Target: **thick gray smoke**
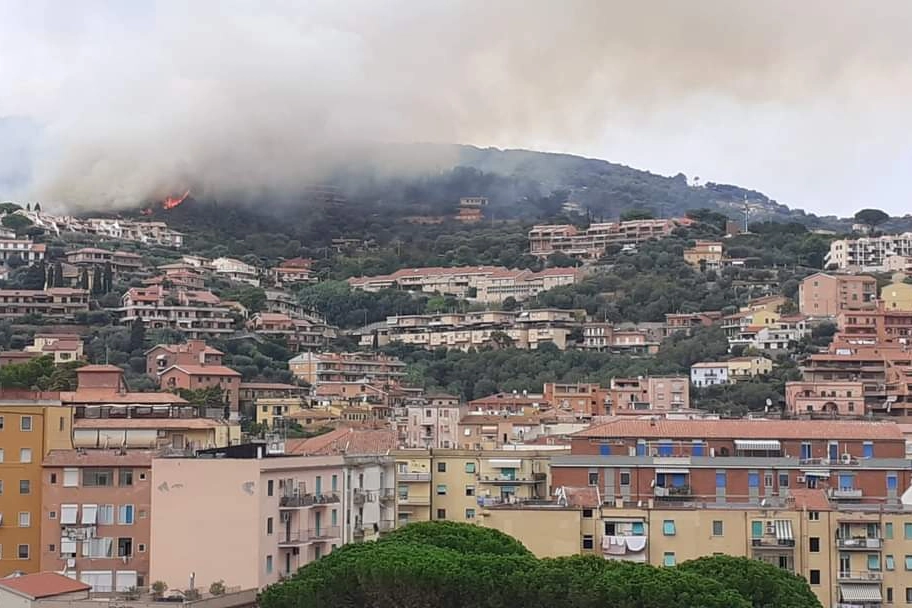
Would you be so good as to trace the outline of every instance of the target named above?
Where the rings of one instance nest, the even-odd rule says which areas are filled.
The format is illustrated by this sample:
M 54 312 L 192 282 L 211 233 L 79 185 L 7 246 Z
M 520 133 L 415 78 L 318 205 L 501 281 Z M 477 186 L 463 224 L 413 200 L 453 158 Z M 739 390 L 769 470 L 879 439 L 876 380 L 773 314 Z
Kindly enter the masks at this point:
M 902 0 L 867 3 L 715 0 L 702 2 L 518 1 L 329 0 L 253 2 L 200 0 L 148 3 L 17 1 L 0 2 L 0 116 L 30 116 L 43 127 L 32 161 L 28 196 L 65 206 L 124 206 L 191 187 L 208 194 L 247 194 L 269 189 L 293 189 L 318 180 L 330 169 L 356 161 L 370 143 L 430 141 L 555 148 L 598 155 L 665 172 L 704 170 L 741 183 L 804 199 L 785 202 L 827 205 L 825 186 L 815 201 L 806 183 L 836 172 L 839 196 L 855 196 L 855 185 L 872 177 L 865 161 L 890 162 L 888 181 L 912 163 L 908 145 L 912 4 Z M 382 169 L 399 172 L 445 166 L 450 159 L 400 154 L 382 160 Z

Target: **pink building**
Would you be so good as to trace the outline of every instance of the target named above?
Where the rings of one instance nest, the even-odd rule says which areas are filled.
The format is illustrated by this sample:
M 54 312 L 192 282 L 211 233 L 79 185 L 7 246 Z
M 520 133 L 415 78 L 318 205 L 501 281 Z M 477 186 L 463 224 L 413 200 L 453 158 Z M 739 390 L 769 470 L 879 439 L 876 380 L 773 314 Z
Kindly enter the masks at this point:
M 423 403 L 411 404 L 407 406 L 407 430 L 406 447 L 413 448 L 432 448 L 455 449 L 458 445 L 459 440 L 458 435 L 460 417 L 466 413 L 466 408 L 460 406 L 458 397 L 445 394 L 433 394 L 425 396 Z
M 865 416 L 864 383 L 860 381 L 794 381 L 787 382 L 785 388 L 786 412 L 793 416 L 835 415 L 836 416 Z
M 60 572 L 92 586 L 96 592 L 122 591 L 151 584 L 149 577 L 151 477 L 152 452 L 143 450 L 53 450 L 43 461 L 40 558 L 42 571 Z
M 206 589 L 211 583 L 221 580 L 229 587 L 260 588 L 273 583 L 342 544 L 345 532 L 343 456 L 298 456 L 270 455 L 264 444 L 246 444 L 226 450 L 227 457 L 157 458 L 153 460 L 152 525 L 151 580 L 161 580 L 174 587 L 186 587 L 191 573 L 196 587 Z

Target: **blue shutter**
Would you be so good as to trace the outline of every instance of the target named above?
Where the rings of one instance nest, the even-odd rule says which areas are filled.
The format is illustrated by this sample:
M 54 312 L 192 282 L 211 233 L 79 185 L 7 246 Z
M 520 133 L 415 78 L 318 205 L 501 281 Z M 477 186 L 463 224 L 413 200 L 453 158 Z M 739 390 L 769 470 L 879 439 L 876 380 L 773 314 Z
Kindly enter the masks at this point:
M 610 455 L 611 451 L 610 449 L 610 445 L 605 444 L 601 444 L 599 447 L 599 451 L 600 455 L 605 456 L 606 456 Z
M 692 447 L 692 456 L 704 456 L 704 444 L 700 443 L 694 443 Z
M 874 458 L 874 448 L 873 443 L 865 443 L 863 446 L 863 458 Z
M 759 488 L 760 483 L 759 473 L 749 473 L 748 476 L 749 488 Z
M 716 488 L 726 488 L 726 473 L 722 472 L 716 472 Z
M 647 447 L 645 443 L 643 442 L 638 442 L 636 446 L 636 455 L 639 456 L 645 456 L 647 452 Z

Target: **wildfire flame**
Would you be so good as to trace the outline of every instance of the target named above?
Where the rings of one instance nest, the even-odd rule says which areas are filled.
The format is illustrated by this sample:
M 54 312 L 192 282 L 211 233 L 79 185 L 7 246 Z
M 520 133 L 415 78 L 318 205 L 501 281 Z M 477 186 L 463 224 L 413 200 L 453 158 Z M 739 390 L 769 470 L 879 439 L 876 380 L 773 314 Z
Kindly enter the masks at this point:
M 162 208 L 166 210 L 172 209 L 178 206 L 183 203 L 190 194 L 190 190 L 187 190 L 182 196 L 178 198 L 172 197 L 167 197 L 162 203 Z

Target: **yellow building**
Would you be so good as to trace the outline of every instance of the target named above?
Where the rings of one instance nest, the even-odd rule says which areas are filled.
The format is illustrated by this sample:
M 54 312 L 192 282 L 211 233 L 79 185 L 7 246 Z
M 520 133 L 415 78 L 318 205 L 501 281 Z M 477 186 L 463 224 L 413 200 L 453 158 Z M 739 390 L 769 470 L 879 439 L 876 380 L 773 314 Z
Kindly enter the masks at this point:
M 690 265 L 701 266 L 707 269 L 718 269 L 721 265 L 723 258 L 723 243 L 716 241 L 705 241 L 697 240 L 693 248 L 685 248 L 683 252 L 683 257 L 685 262 Z
M 558 502 L 493 505 L 478 512 L 478 524 L 511 534 L 541 558 L 584 553 L 669 567 L 704 555 L 723 554 L 758 559 L 804 576 L 824 606 L 879 606 L 883 604 L 908 604 L 912 565 L 912 519 L 902 505 L 857 506 L 829 503 L 823 490 L 794 490 L 791 497 L 774 506 L 704 503 L 656 508 L 608 504 L 597 507 L 590 503 Z
M 295 397 L 279 397 L 277 398 L 260 398 L 256 400 L 255 410 L 257 423 L 272 428 L 276 425 L 276 421 L 286 418 L 295 418 L 307 411 L 307 404 L 305 400 Z
M 38 572 L 40 559 L 41 493 L 42 460 L 49 451 L 72 449 L 73 409 L 61 405 L 60 400 L 17 400 L 5 399 L 0 402 L 0 577 L 19 571 L 27 573 Z
M 901 282 L 894 282 L 882 287 L 880 294 L 880 298 L 883 302 L 885 310 L 889 310 L 912 311 L 912 284 Z
M 400 450 L 392 453 L 396 461 L 399 514 L 400 525 L 414 521 L 447 520 L 472 523 L 476 521 L 478 512 L 487 506 L 547 498 L 550 485 L 550 456 L 569 453 L 569 448 L 561 447 L 559 449 L 513 450 Z
M 727 361 L 729 381 L 735 381 L 741 379 L 746 379 L 762 375 L 766 375 L 771 373 L 773 368 L 773 363 L 770 359 L 760 356 L 745 356 L 733 358 Z

